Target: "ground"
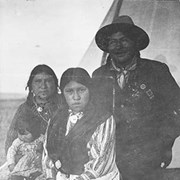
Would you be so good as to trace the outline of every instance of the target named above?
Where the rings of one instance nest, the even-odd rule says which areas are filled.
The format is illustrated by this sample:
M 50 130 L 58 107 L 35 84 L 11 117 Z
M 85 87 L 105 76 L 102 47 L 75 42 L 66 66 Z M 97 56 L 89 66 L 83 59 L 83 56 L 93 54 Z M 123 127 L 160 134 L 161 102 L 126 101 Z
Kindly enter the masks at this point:
M 4 150 L 5 140 L 8 128 L 13 117 L 18 107 L 24 100 L 25 99 L 0 99 L 0 148 L 0 166 L 2 166 L 6 161 L 5 151 Z M 0 174 L 0 180 L 6 180 L 7 174 L 6 176 L 7 172 L 5 171 L 1 173 Z

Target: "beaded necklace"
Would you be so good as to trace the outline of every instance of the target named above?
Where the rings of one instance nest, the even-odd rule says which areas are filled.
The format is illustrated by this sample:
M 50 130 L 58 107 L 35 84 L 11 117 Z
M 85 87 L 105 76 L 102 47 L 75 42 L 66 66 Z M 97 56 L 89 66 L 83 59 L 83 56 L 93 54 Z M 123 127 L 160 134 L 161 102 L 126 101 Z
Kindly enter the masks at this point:
M 41 113 L 42 113 L 43 109 L 42 107 L 37 105 L 37 104 L 34 100 L 33 98 L 33 102 L 36 108 L 38 114 L 42 119 L 44 121 L 48 124 L 48 123 L 50 119 L 48 120 L 45 119 Z

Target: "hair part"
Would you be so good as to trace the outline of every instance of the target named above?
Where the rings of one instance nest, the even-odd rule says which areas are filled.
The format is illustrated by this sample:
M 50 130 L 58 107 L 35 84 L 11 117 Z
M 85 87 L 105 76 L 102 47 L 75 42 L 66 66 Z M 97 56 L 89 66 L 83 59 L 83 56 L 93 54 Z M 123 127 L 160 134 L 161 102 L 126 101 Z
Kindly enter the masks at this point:
M 82 68 L 77 67 L 75 68 L 70 68 L 68 69 L 62 74 L 60 82 L 60 89 L 62 93 L 65 87 L 69 82 L 74 81 L 81 84 L 85 86 L 90 90 L 91 88 L 92 83 L 91 82 L 91 78 L 87 71 L 86 70 Z
M 41 65 L 38 65 L 35 67 L 34 68 L 31 72 L 29 78 L 28 83 L 27 81 L 27 85 L 25 89 L 29 88 L 29 91 L 31 91 L 32 87 L 32 83 L 34 76 L 38 75 L 36 74 L 44 73 L 48 75 L 51 75 L 53 77 L 55 84 L 55 85 L 58 89 L 58 79 L 55 73 L 52 68 L 51 68 L 48 66 L 44 64 L 39 64 Z

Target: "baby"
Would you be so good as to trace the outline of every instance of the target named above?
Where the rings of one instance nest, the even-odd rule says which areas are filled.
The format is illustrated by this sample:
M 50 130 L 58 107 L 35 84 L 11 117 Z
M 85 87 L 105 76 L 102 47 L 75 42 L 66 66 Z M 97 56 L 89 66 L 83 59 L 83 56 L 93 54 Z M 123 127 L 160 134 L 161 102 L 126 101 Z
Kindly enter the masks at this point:
M 37 127 L 35 122 L 21 121 L 19 122 L 18 122 L 16 126 L 18 134 L 18 138 L 14 140 L 7 153 L 7 159 L 8 167 L 10 172 L 9 176 L 9 180 L 25 180 L 23 179 L 30 180 L 34 180 L 39 176 L 42 174 L 42 163 L 41 165 L 43 147 L 44 137 L 43 135 L 39 135 L 39 131 Z

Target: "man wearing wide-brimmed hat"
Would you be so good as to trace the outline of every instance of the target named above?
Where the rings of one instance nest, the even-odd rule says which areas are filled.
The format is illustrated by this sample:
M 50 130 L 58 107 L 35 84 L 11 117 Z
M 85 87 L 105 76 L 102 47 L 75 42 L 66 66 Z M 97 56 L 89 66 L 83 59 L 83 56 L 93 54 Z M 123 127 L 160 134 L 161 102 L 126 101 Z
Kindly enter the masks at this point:
M 95 38 L 97 46 L 103 51 L 109 54 L 106 64 L 102 66 L 93 72 L 97 96 L 97 100 L 110 110 L 112 110 L 116 119 L 117 126 L 116 133 L 117 131 L 116 139 L 117 163 L 124 180 L 161 180 L 165 178 L 163 173 L 170 162 L 172 157 L 172 147 L 175 139 L 180 133 L 180 89 L 169 71 L 169 69 L 166 64 L 155 61 L 154 60 L 144 59 L 140 57 L 140 51 L 146 48 L 149 43 L 149 37 L 145 31 L 133 23 L 132 19 L 128 16 L 120 16 L 112 22 L 113 23 L 101 28 L 97 33 Z

